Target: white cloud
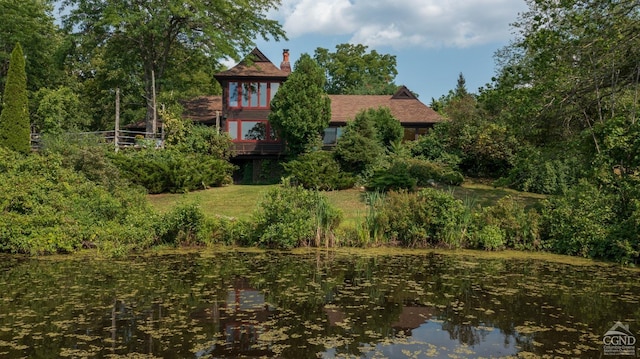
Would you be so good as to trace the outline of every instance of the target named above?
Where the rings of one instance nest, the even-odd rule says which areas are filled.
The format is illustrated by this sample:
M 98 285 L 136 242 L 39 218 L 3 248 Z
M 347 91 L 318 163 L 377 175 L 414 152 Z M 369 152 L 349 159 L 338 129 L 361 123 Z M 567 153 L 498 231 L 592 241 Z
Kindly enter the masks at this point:
M 294 37 L 309 33 L 334 34 L 345 34 L 353 31 L 355 23 L 357 19 L 351 18 L 351 8 L 354 6 L 347 0 L 284 0 L 279 15 L 284 15 L 284 27 L 288 35 Z
M 329 0 L 283 0 L 281 8 L 274 14 L 283 24 L 285 30 L 290 38 L 294 38 L 309 34 L 350 36 L 353 43 L 361 43 L 371 46 L 392 46 L 398 48 L 414 46 L 427 47 L 443 47 L 462 48 L 494 42 L 503 42 L 512 37 L 509 24 L 516 20 L 518 13 L 526 10 L 525 0 Z

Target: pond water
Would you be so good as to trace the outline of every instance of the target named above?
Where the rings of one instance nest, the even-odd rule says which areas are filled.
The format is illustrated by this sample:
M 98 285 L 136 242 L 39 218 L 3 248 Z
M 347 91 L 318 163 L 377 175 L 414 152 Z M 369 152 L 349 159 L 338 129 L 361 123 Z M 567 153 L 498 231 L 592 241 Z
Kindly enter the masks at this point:
M 32 259 L 0 255 L 0 358 L 114 357 L 167 358 L 337 358 L 459 358 L 516 357 L 600 357 L 603 353 L 603 336 L 617 321 L 629 326 L 630 335 L 640 339 L 640 272 L 615 266 L 566 264 L 533 258 L 515 259 L 471 256 L 459 253 L 403 252 L 389 254 L 313 251 L 301 253 L 265 252 L 223 250 L 160 254 L 117 261 L 81 257 Z

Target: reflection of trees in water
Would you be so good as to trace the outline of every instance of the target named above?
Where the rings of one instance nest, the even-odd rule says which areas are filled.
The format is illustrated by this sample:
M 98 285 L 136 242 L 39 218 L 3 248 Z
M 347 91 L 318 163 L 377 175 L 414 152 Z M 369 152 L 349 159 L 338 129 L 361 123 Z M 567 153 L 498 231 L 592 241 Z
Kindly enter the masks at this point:
M 17 356 L 36 356 L 36 351 L 45 349 L 57 353 L 71 346 L 88 350 L 90 343 L 75 341 L 74 335 L 82 333 L 103 333 L 103 339 L 112 339 L 97 356 L 143 352 L 165 357 L 193 357 L 192 351 L 215 339 L 218 345 L 205 348 L 219 357 L 257 355 L 270 356 L 271 345 L 290 344 L 279 355 L 284 358 L 309 358 L 325 351 L 323 339 L 343 338 L 345 342 L 336 344 L 335 352 L 360 357 L 359 343 L 374 344 L 410 333 L 419 323 L 404 318 L 431 317 L 443 320 L 442 329 L 453 339 L 472 347 L 502 336 L 505 345 L 541 355 L 559 347 L 559 342 L 592 344 L 584 336 L 604 334 L 612 318 L 640 318 L 636 301 L 640 286 L 624 269 L 605 267 L 577 267 L 540 261 L 460 259 L 450 255 L 429 255 L 349 256 L 320 251 L 307 256 L 271 252 L 255 253 L 236 251 L 203 258 L 199 253 L 145 257 L 125 262 L 87 261 L 78 272 L 78 261 L 12 261 L 8 269 L 4 262 L 1 299 L 12 298 L 0 307 L 0 326 L 22 329 L 13 323 L 14 318 L 41 331 L 64 334 L 38 341 L 27 336 L 15 342 L 30 346 Z M 537 325 L 547 331 L 522 332 L 518 326 Z M 181 325 L 195 320 L 200 331 L 184 330 Z M 13 341 L 14 332 L 0 332 L 0 341 Z M 594 356 L 598 349 L 585 349 L 582 357 Z M 219 344 L 229 333 L 234 344 Z M 273 339 L 273 333 L 289 335 L 286 339 Z M 54 326 L 54 322 L 72 324 L 64 327 Z M 496 328 L 492 334 L 483 326 Z M 32 298 L 48 298 L 36 302 Z
M 478 330 L 474 325 L 468 324 L 459 323 L 455 323 L 449 320 L 442 323 L 442 329 L 448 332 L 451 340 L 458 340 L 461 344 L 465 344 L 469 346 L 473 346 L 481 343 L 484 339 L 486 334 L 482 331 Z

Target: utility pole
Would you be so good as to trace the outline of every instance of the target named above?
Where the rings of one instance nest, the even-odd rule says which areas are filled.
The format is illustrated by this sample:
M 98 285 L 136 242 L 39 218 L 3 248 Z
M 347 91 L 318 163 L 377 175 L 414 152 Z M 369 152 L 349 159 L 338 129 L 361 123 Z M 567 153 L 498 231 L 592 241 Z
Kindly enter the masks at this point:
M 118 86 L 116 89 L 115 110 L 115 123 L 114 138 L 115 152 L 118 152 L 119 148 L 119 140 L 118 142 L 119 136 L 120 114 L 120 91 Z
M 153 108 L 152 127 L 152 131 L 153 137 L 154 139 L 157 132 L 157 116 L 156 99 L 155 78 L 155 73 L 153 69 L 152 71 L 152 96 Z

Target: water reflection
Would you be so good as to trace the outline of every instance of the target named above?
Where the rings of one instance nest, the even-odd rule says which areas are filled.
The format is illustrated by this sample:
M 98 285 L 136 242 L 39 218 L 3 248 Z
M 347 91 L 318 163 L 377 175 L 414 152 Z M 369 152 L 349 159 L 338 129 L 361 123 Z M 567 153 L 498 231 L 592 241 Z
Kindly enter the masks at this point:
M 361 358 L 502 357 L 509 356 L 600 357 L 602 336 L 615 321 L 625 322 L 636 335 L 640 327 L 638 272 L 608 266 L 576 266 L 532 260 L 481 259 L 442 254 L 390 255 L 373 256 L 315 252 L 304 255 L 270 252 L 202 252 L 156 256 L 120 262 L 71 259 L 65 260 L 0 258 L 0 358 L 108 357 L 137 354 L 148 357 L 177 358 L 220 358 L 243 357 L 313 358 L 356 357 Z

